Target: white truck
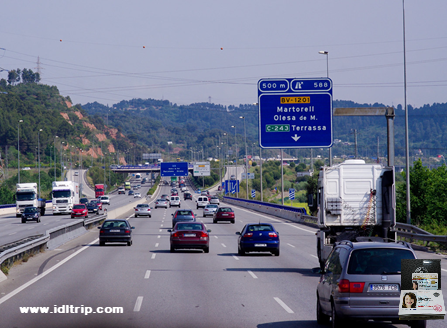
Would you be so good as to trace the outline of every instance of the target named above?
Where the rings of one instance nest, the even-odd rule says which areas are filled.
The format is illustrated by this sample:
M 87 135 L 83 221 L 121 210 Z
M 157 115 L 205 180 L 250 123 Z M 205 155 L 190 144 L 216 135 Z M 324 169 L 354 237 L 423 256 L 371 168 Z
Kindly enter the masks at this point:
M 23 212 L 25 207 L 32 206 L 38 208 L 42 217 L 45 213 L 46 199 L 40 199 L 38 194 L 38 190 L 37 183 L 16 183 L 16 193 L 15 197 L 16 203 L 16 217 L 20 217 L 22 212 Z
M 58 214 L 70 214 L 74 204 L 79 204 L 80 197 L 79 192 L 79 183 L 72 181 L 54 181 L 52 184 L 52 201 L 53 215 Z
M 396 222 L 395 205 L 394 167 L 386 167 L 380 164 L 367 164 L 362 160 L 353 159 L 330 167 L 323 166 L 319 171 L 317 200 L 318 214 L 317 251 L 320 266 L 323 266 L 335 243 L 343 240 L 358 241 L 368 239 L 373 240 L 379 238 L 383 241 L 383 237 L 396 240 L 396 232 L 393 230 Z

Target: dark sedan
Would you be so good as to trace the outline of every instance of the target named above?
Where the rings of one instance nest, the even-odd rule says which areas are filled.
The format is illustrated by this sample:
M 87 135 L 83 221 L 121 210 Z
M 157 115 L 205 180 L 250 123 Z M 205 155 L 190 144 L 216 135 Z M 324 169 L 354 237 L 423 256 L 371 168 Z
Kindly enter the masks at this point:
M 192 194 L 188 192 L 185 192 L 184 195 L 184 200 L 189 200 L 187 199 L 192 200 Z
M 193 222 L 180 222 L 175 225 L 173 229 L 169 229 L 168 232 L 171 232 L 170 239 L 170 252 L 173 252 L 177 249 L 202 249 L 205 253 L 209 253 L 209 233 L 212 230 L 207 230 L 203 223 Z
M 102 210 L 103 209 L 102 205 L 103 203 L 98 199 L 94 199 L 90 201 L 92 202 L 96 202 L 98 206 L 98 211 Z
M 25 223 L 28 221 L 36 221 L 37 223 L 40 222 L 40 212 L 38 208 L 30 206 L 32 207 L 26 207 L 22 213 L 21 216 L 21 223 Z
M 106 220 L 101 227 L 97 227 L 100 229 L 99 236 L 99 242 L 100 246 L 104 246 L 106 242 L 123 242 L 127 243 L 127 247 L 132 245 L 132 239 L 131 235 L 133 227 L 132 227 L 127 220 L 121 219 L 114 219 L 112 220 Z
M 213 223 L 217 223 L 219 221 L 229 221 L 234 224 L 235 222 L 235 214 L 233 210 L 229 207 L 219 207 L 215 213 L 214 211 L 213 219 Z
M 87 205 L 87 209 L 89 213 L 94 213 L 99 214 L 99 212 L 98 203 L 94 200 L 92 201 L 91 201 L 87 204 L 85 205 Z
M 266 223 L 254 223 L 245 225 L 241 232 L 236 232 L 237 235 L 239 235 L 238 242 L 238 255 L 244 255 L 248 252 L 270 252 L 274 255 L 279 256 L 280 254 L 280 245 L 279 234 L 274 228 L 272 224 Z
M 175 224 L 178 222 L 194 222 L 196 221 L 194 213 L 189 209 L 178 209 L 174 214 L 170 214 L 173 216 L 172 222 L 172 226 L 174 229 Z

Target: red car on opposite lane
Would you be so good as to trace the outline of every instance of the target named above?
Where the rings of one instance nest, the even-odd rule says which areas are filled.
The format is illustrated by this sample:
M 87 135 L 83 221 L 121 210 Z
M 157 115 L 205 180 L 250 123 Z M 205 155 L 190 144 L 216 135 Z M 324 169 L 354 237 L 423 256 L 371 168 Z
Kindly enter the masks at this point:
M 88 210 L 86 205 L 84 204 L 78 204 L 74 205 L 72 210 L 71 213 L 71 218 L 81 217 L 88 218 Z

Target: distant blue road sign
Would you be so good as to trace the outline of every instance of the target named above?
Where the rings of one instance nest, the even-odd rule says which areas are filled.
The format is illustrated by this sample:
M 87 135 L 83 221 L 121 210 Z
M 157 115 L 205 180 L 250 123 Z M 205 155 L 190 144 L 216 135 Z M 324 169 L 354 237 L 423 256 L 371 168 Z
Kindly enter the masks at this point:
M 256 191 L 257 190 L 253 189 L 251 191 L 251 197 L 254 198 L 256 197 Z
M 173 176 L 177 177 L 182 176 L 187 176 L 188 174 L 188 163 L 186 162 L 171 162 L 173 163 L 166 162 L 162 162 L 160 166 L 161 177 L 162 176 Z
M 225 180 L 229 183 L 227 185 L 228 187 L 228 191 L 226 192 L 233 193 L 238 193 L 239 191 L 239 180 Z
M 289 198 L 290 200 L 294 200 L 295 198 L 295 189 L 291 189 L 293 188 L 289 189 Z
M 262 79 L 258 81 L 259 127 L 259 143 L 262 148 L 315 148 L 330 147 L 332 143 L 332 81 L 328 78 L 301 79 L 297 78 L 281 78 L 279 79 Z

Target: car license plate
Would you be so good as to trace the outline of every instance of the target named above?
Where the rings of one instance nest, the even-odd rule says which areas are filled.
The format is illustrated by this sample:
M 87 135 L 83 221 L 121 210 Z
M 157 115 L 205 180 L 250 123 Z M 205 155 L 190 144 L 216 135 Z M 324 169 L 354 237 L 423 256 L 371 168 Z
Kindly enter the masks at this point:
M 110 232 L 120 232 L 120 230 L 110 230 Z
M 228 216 L 228 214 L 222 214 L 222 216 Z
M 253 246 L 258 247 L 265 247 L 268 245 L 264 244 L 256 244 Z
M 371 284 L 370 287 L 370 291 L 399 291 L 399 287 L 398 284 Z
M 184 234 L 184 237 L 196 237 L 196 234 Z

